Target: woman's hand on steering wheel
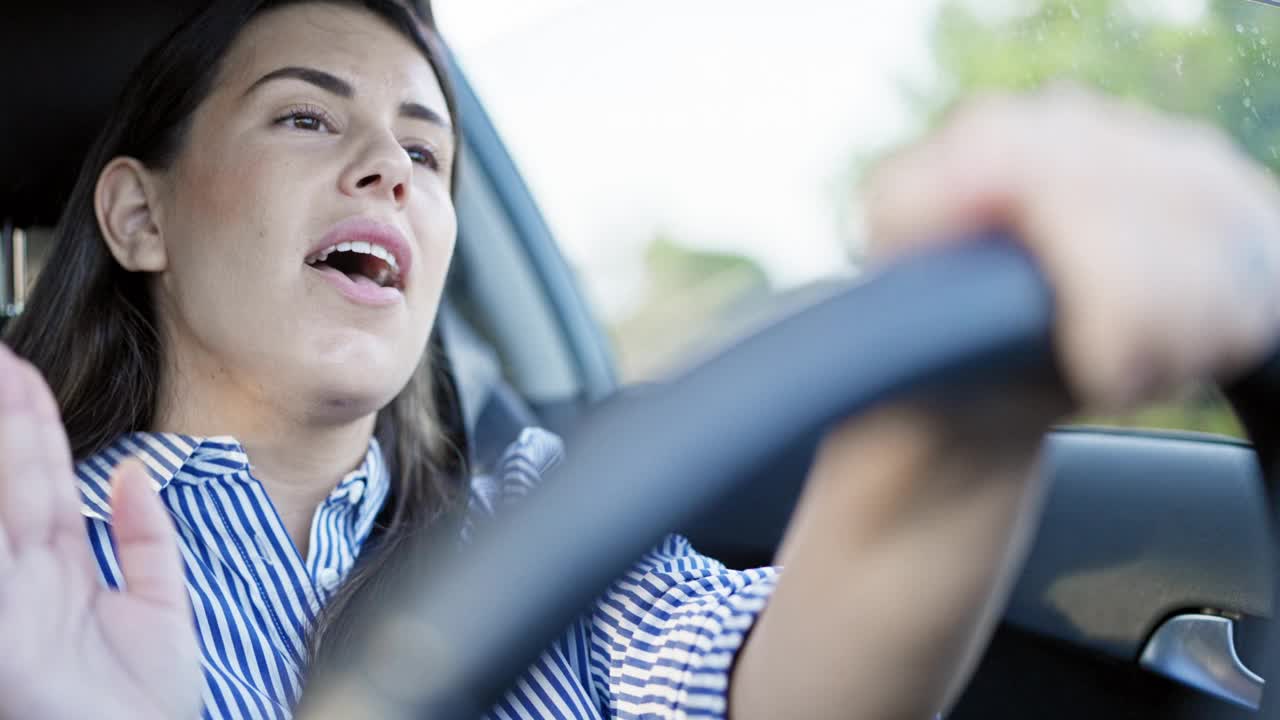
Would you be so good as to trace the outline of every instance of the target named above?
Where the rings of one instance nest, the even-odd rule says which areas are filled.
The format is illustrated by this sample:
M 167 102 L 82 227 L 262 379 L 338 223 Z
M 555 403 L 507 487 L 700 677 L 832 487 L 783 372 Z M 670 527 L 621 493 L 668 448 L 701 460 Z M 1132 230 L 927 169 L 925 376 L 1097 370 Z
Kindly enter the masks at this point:
M 53 397 L 37 371 L 0 344 L 0 579 L 0 637 L 4 638 L 0 661 L 0 718 L 195 718 L 201 709 L 201 673 L 197 643 L 173 526 L 141 463 L 131 460 L 121 464 L 112 481 L 113 539 L 128 588 L 118 592 L 104 588 L 92 558 L 76 490 L 68 444 Z
M 1075 88 L 1054 88 L 1034 95 L 985 97 L 957 109 L 931 137 L 888 160 L 870 179 L 866 197 L 875 259 L 886 260 L 995 229 L 1008 231 L 1025 245 L 1053 287 L 1056 309 L 1055 344 L 1068 388 L 995 387 L 964 402 L 897 404 L 845 422 L 823 444 L 778 558 L 787 569 L 738 660 L 730 692 L 737 717 L 926 717 L 947 707 L 964 685 L 996 623 L 1034 529 L 1044 489 L 1033 469 L 1040 437 L 1073 404 L 1096 410 L 1130 408 L 1193 381 L 1224 377 L 1263 360 L 1280 331 L 1280 192 L 1269 173 L 1249 160 L 1221 132 Z
M 1219 379 L 1248 369 L 1274 347 L 1280 330 L 1280 189 L 1270 172 L 1250 159 L 1224 132 L 1214 127 L 1166 116 L 1125 101 L 1066 85 L 1023 96 L 994 96 L 973 100 L 955 110 L 938 133 L 886 162 L 869 180 L 869 227 L 878 257 L 889 257 L 966 237 L 966 231 L 1005 228 L 1028 247 L 1055 290 L 1057 308 L 1056 339 L 1061 363 L 1075 397 L 1088 409 L 1129 409 L 1193 381 Z

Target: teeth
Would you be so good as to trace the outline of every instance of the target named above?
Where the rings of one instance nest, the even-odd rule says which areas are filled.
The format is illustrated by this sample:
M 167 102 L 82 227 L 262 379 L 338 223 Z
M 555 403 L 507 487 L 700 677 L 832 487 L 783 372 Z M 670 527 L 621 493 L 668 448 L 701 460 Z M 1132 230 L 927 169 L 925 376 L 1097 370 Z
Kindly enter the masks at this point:
M 385 261 L 393 270 L 398 272 L 398 264 L 394 256 L 389 253 L 385 248 L 374 244 L 371 249 L 371 254 Z
M 350 252 L 370 254 L 383 260 L 388 264 L 394 274 L 398 274 L 399 270 L 398 263 L 394 255 L 382 246 L 363 241 L 356 241 L 352 242 L 341 242 L 312 255 L 307 264 L 314 264 L 325 261 L 328 256 L 335 252 Z

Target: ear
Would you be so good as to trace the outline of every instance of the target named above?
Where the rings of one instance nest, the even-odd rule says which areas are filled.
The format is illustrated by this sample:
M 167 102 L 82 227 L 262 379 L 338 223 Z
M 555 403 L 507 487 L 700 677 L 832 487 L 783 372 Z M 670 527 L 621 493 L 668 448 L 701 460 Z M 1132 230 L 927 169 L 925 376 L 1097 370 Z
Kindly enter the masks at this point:
M 95 210 L 100 229 L 113 256 L 127 270 L 141 272 L 158 272 L 167 268 L 167 256 L 160 227 L 158 199 L 154 175 L 141 163 L 132 157 L 116 157 L 107 164 L 99 176 L 95 192 Z

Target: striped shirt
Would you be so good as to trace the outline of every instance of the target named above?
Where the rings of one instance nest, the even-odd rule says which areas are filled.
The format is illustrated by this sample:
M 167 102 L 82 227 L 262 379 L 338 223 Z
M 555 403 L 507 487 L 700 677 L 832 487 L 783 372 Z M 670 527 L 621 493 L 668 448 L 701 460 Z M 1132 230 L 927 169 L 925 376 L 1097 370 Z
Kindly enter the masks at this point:
M 104 583 L 113 590 L 124 585 L 111 535 L 108 478 L 114 466 L 128 456 L 140 457 L 175 524 L 202 655 L 204 718 L 287 718 L 304 685 L 307 632 L 317 613 L 350 571 L 388 495 L 391 482 L 376 440 L 372 441 L 361 466 L 344 477 L 314 512 L 306 558 L 297 550 L 240 445 L 230 437 L 197 438 L 164 433 L 136 433 L 120 437 L 107 449 L 77 464 L 76 470 L 89 539 Z M 734 571 L 696 552 L 683 537 L 670 536 L 616 581 L 533 665 L 488 716 L 496 720 L 543 718 L 714 718 L 725 717 L 729 671 L 736 653 L 777 581 L 775 569 Z M 563 455 L 561 440 L 546 431 L 530 428 L 505 451 L 491 476 L 477 477 L 472 484 L 472 516 L 492 515 L 529 492 Z

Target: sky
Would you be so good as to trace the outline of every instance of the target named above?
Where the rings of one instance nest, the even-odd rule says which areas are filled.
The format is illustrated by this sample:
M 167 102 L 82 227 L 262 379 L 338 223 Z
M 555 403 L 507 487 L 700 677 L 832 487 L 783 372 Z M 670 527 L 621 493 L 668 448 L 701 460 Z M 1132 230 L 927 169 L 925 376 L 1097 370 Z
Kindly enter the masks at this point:
M 927 33 L 937 0 L 874 3 L 870 0 L 546 0 L 434 0 L 439 24 L 533 189 L 563 248 L 606 318 L 622 315 L 643 295 L 642 249 L 660 231 L 690 246 L 743 253 L 759 261 L 779 288 L 802 283 L 846 268 L 849 228 L 840 224 L 849 168 L 855 155 L 909 134 L 914 120 L 903 106 L 898 81 L 928 81 Z
M 853 158 L 883 150 L 917 134 L 920 120 L 904 104 L 903 83 L 926 88 L 934 82 L 928 37 L 940 0 L 513 0 L 433 0 L 439 24 L 538 199 L 562 247 L 606 321 L 624 316 L 645 295 L 642 250 L 659 232 L 692 247 L 739 252 L 758 261 L 779 289 L 801 284 L 848 268 L 847 248 L 861 240 L 857 224 L 846 221 Z M 1205 9 L 1205 0 L 1128 0 L 1128 10 L 1192 23 Z M 1028 3 L 1011 0 L 969 0 L 979 13 L 1007 14 Z

